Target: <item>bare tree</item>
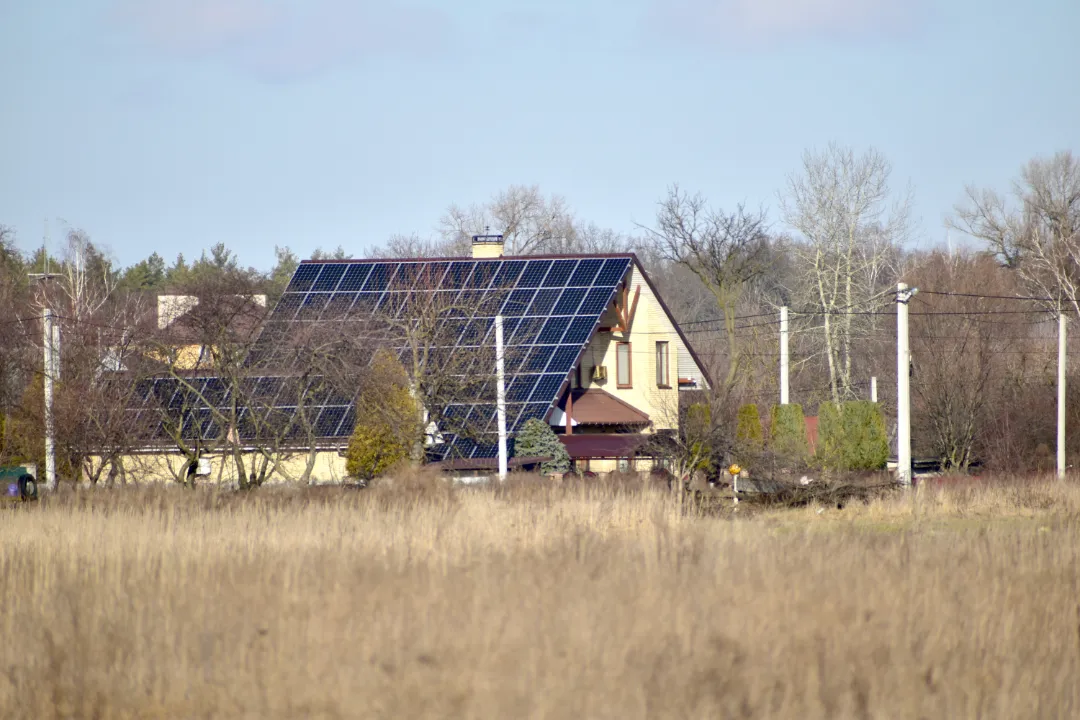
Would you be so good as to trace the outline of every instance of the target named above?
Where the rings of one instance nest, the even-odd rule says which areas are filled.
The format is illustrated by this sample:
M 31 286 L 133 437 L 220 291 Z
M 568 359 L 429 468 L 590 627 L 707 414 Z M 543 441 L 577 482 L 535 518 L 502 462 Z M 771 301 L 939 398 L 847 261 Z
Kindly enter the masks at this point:
M 465 208 L 455 205 L 451 206 L 441 220 L 439 228 L 444 242 L 467 252 L 472 236 L 492 233 L 503 234 L 507 254 L 516 255 L 556 252 L 574 242 L 575 230 L 573 215 L 562 196 L 553 195 L 545 198 L 537 186 L 528 187 L 513 185 L 497 195 L 488 203 Z
M 966 202 L 957 206 L 950 225 L 985 242 L 1007 267 L 1015 269 L 1031 291 L 1052 299 L 1050 306 L 1071 305 L 1075 312 L 1080 312 L 1080 161 L 1068 150 L 1047 158 L 1037 158 L 1028 162 L 1013 185 L 1012 200 L 992 190 L 968 186 Z
M 729 388 L 734 385 L 740 369 L 740 348 L 736 331 L 736 308 L 746 285 L 767 269 L 763 261 L 768 247 L 766 215 L 764 210 L 749 211 L 741 204 L 731 213 L 711 208 L 700 194 L 691 196 L 673 186 L 664 200 L 659 203 L 655 228 L 644 228 L 656 253 L 667 260 L 687 268 L 708 288 L 723 316 L 728 345 L 728 368 L 725 385 Z
M 493 320 L 506 297 L 506 290 L 497 286 L 488 288 L 491 278 L 479 279 L 474 273 L 465 289 L 453 277 L 456 270 L 441 263 L 416 264 L 396 278 L 380 307 L 374 308 L 371 317 L 358 317 L 372 341 L 371 347 L 387 347 L 397 354 L 410 379 L 418 405 L 418 430 L 410 458 L 415 463 L 421 463 L 425 455 L 425 443 L 437 441 L 431 432 L 478 440 L 493 429 L 495 360 Z M 460 409 L 472 405 L 482 409 L 461 416 Z M 476 268 L 475 273 L 485 272 L 482 265 Z M 514 362 L 511 354 L 506 362 Z
M 73 229 L 68 232 L 62 260 L 60 289 L 66 300 L 67 311 L 71 318 L 78 321 L 90 318 L 107 303 L 116 287 L 119 276 L 114 270 L 111 262 L 100 249 L 96 247 L 84 231 Z
M 804 153 L 801 172 L 789 176 L 786 191 L 779 196 L 783 220 L 801 236 L 802 241 L 791 245 L 803 276 L 796 295 L 821 317 L 820 331 L 829 373 L 831 394 L 834 402 L 854 397 L 853 342 L 860 325 L 873 327 L 872 320 L 858 321 L 867 312 L 883 305 L 883 292 L 897 275 L 897 248 L 907 235 L 910 224 L 910 193 L 891 204 L 890 186 L 891 164 L 873 148 L 861 154 L 831 143 L 824 151 Z

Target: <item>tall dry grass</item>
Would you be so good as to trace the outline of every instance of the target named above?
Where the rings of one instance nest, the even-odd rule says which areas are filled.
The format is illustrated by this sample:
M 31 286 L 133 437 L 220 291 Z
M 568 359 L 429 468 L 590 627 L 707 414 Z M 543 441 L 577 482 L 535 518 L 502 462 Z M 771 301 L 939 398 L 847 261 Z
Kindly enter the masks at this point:
M 929 491 L 846 508 L 811 508 L 729 517 L 683 515 L 663 492 L 649 488 L 576 486 L 454 490 L 422 484 L 412 487 L 309 491 L 268 490 L 241 496 L 165 489 L 70 492 L 0 514 L 0 716 L 15 718 L 573 717 L 1016 718 L 1080 716 L 1080 488 L 1053 484 Z

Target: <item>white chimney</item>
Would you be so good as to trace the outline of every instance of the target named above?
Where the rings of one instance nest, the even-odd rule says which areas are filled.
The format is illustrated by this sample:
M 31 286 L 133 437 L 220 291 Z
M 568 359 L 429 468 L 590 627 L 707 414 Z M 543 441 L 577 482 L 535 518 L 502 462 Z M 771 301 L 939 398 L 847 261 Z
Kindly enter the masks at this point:
M 157 299 L 157 323 L 158 329 L 164 329 L 181 316 L 187 313 L 198 304 L 198 297 L 186 295 L 159 295 Z
M 472 257 L 475 259 L 485 259 L 502 257 L 504 250 L 504 236 L 500 234 L 496 235 L 486 234 L 484 235 L 476 235 L 472 237 Z

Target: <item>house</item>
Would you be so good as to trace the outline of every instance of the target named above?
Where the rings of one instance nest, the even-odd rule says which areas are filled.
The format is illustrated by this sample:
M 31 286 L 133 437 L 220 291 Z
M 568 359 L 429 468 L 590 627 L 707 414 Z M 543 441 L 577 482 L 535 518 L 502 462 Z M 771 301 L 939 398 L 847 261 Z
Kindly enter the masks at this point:
M 215 342 L 246 343 L 257 337 L 266 314 L 267 297 L 263 294 L 247 295 L 229 295 L 210 303 L 201 302 L 199 297 L 192 295 L 161 294 L 157 296 L 155 340 L 161 349 L 156 353 L 162 361 L 170 360 L 181 370 L 206 370 L 212 366 Z
M 511 450 L 513 433 L 531 418 L 542 419 L 553 426 L 579 471 L 649 470 L 653 464 L 649 444 L 661 434 L 678 432 L 680 394 L 709 388 L 708 373 L 637 258 L 633 253 L 565 255 L 504 256 L 501 236 L 474 237 L 472 257 L 456 258 L 304 261 L 262 327 L 260 342 L 279 345 L 309 326 L 338 324 L 341 333 L 354 333 L 367 318 L 394 319 L 425 303 L 441 302 L 436 347 L 426 348 L 446 365 L 468 355 L 468 372 L 478 377 L 474 390 L 449 398 L 429 429 L 428 458 L 456 471 L 493 469 L 497 461 L 497 411 L 494 393 L 494 354 L 496 317 L 502 318 L 507 424 Z M 347 393 L 329 392 L 309 409 L 311 433 L 292 437 L 294 456 L 274 463 L 280 474 L 295 475 L 296 463 L 313 462 L 327 480 L 344 477 L 344 450 L 356 421 L 356 407 Z M 136 394 L 160 416 L 192 394 L 192 388 L 165 378 L 150 383 Z M 258 455 L 252 428 L 223 428 L 211 408 L 191 408 L 193 420 L 181 427 L 190 434 L 252 438 L 251 454 Z M 141 453 L 143 460 L 154 458 L 174 476 L 180 461 L 170 456 L 167 418 L 147 435 L 155 439 Z M 297 401 L 282 390 L 266 391 L 266 412 L 286 416 L 297 411 Z M 388 345 L 405 361 L 410 357 L 407 340 L 391 340 Z M 282 378 L 250 378 L 277 388 Z M 194 380 L 205 390 L 215 382 L 210 376 Z

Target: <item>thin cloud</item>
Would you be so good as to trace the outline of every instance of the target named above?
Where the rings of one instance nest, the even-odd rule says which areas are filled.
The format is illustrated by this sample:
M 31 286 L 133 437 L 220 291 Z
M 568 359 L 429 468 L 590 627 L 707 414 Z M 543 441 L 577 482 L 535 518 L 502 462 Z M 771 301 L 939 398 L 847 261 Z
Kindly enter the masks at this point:
M 116 0 L 112 16 L 139 41 L 163 53 L 181 57 L 212 58 L 235 65 L 271 80 L 290 80 L 375 55 L 396 54 L 411 57 L 427 57 L 444 49 L 452 35 L 451 21 L 445 13 L 431 8 L 364 0 Z
M 706 42 L 720 41 L 737 44 L 769 44 L 815 38 L 845 39 L 854 40 L 903 34 L 912 31 L 922 13 L 922 0 L 654 0 L 649 19 L 649 26 L 666 34 Z

